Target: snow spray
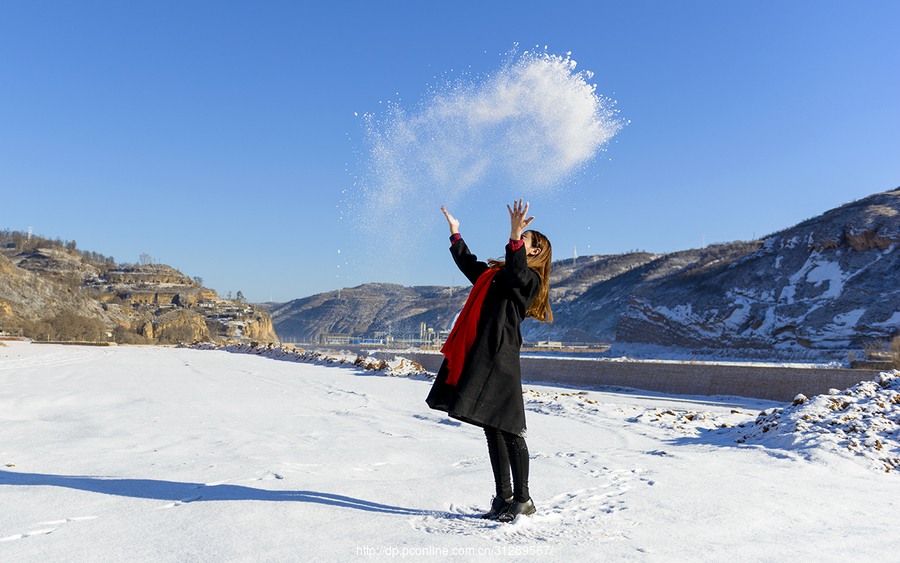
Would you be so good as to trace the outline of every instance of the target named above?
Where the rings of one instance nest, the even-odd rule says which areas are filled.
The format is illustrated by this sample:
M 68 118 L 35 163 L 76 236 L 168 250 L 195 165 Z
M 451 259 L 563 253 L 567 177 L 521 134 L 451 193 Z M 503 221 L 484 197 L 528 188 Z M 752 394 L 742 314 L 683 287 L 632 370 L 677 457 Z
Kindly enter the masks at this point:
M 393 102 L 382 115 L 364 115 L 365 148 L 362 153 L 361 171 L 349 212 L 365 239 L 378 241 L 379 248 L 395 266 L 402 264 L 437 227 L 446 228 L 439 207 L 446 203 L 451 210 L 473 198 L 483 205 L 488 194 L 510 202 L 515 198 L 548 195 L 588 163 L 623 126 L 612 101 L 597 94 L 589 71 L 578 71 L 570 55 L 560 56 L 538 51 L 526 51 L 520 55 L 513 50 L 499 69 L 478 80 L 466 76 L 433 89 L 416 108 L 407 109 Z

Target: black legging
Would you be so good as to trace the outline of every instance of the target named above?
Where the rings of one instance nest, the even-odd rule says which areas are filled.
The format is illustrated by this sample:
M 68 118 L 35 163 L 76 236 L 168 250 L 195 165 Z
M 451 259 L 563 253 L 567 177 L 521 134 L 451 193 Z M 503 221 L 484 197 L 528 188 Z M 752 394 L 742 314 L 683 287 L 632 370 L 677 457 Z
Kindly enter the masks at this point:
M 488 445 L 488 449 L 496 486 L 496 495 L 505 499 L 513 497 L 516 502 L 525 502 L 530 498 L 528 486 L 529 460 L 529 454 L 525 440 L 520 436 L 491 427 L 483 427 Z M 511 469 L 514 491 L 510 485 L 510 471 Z

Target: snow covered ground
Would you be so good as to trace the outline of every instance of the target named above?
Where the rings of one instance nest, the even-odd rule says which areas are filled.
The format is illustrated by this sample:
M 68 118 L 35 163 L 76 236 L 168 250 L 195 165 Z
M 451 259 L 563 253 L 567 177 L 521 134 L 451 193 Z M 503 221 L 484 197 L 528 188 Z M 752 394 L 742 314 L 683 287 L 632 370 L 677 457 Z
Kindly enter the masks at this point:
M 791 439 L 790 430 L 840 415 L 862 422 L 878 402 L 891 413 L 890 391 L 876 383 L 854 393 L 815 398 L 797 407 L 737 398 L 690 397 L 526 386 L 532 492 L 538 514 L 506 524 L 479 520 L 475 515 L 487 508 L 493 490 L 486 446 L 479 429 L 449 420 L 423 404 L 431 382 L 425 377 L 392 377 L 348 363 L 324 365 L 212 350 L 135 347 L 100 348 L 9 343 L 0 349 L 0 556 L 5 561 L 330 561 L 403 560 L 456 561 L 504 560 L 703 561 L 895 561 L 900 477 L 827 432 L 826 440 Z M 852 419 L 835 418 L 847 432 Z M 894 427 L 880 430 L 883 444 Z

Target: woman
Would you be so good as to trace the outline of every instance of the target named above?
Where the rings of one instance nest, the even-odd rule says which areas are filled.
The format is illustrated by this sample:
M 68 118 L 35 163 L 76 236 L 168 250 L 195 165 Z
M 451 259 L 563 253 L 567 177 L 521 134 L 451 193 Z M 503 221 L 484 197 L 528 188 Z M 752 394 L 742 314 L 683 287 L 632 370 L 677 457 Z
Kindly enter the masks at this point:
M 522 342 L 520 324 L 527 316 L 543 322 L 553 322 L 549 302 L 549 277 L 552 258 L 551 245 L 546 237 L 534 230 L 525 230 L 535 217 L 526 218 L 529 205 L 520 200 L 508 208 L 511 227 L 510 240 L 506 247 L 506 261 L 481 262 L 470 252 L 459 234 L 459 222 L 442 206 L 451 231 L 451 253 L 459 268 L 474 286 L 442 351 L 446 357 L 426 401 L 431 408 L 448 412 L 451 417 L 482 427 L 486 435 L 496 490 L 490 510 L 481 517 L 508 522 L 520 514 L 531 515 L 536 510 L 528 489 L 529 456 L 524 437 L 526 430 L 519 355 Z M 510 469 L 512 473 L 512 488 L 510 484 Z

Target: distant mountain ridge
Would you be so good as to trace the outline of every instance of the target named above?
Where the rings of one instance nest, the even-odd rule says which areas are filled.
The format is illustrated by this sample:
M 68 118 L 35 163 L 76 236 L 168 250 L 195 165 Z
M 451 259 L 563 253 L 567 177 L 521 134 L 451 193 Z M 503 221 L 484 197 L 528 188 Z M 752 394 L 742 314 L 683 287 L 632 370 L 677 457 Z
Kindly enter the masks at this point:
M 272 317 L 276 332 L 285 340 L 300 342 L 316 342 L 320 334 L 345 334 L 365 338 L 374 338 L 377 333 L 386 333 L 404 338 L 418 334 L 421 323 L 437 329 L 442 329 L 448 326 L 457 312 L 462 308 L 468 295 L 468 288 L 460 287 L 420 286 L 410 287 L 394 284 L 370 283 L 355 287 L 323 293 L 285 303 L 265 305 Z
M 556 322 L 549 324 L 528 320 L 522 325 L 525 340 L 555 340 L 571 342 L 618 342 L 688 347 L 788 350 L 859 348 L 872 340 L 889 340 L 900 332 L 900 198 L 900 188 L 847 204 L 758 241 L 740 241 L 661 255 L 639 252 L 617 255 L 599 255 L 556 261 L 552 268 L 551 301 Z M 421 321 L 437 329 L 446 329 L 467 296 L 469 288 L 410 287 L 388 284 L 368 284 L 268 306 L 278 333 L 300 341 L 314 341 L 321 332 L 350 334 L 369 338 L 391 326 L 398 333 L 415 334 Z
M 629 303 L 621 297 L 643 286 L 677 274 L 700 263 L 746 255 L 760 247 L 761 242 L 718 245 L 702 250 L 687 251 L 665 255 L 637 252 L 618 255 L 598 255 L 555 261 L 551 270 L 551 302 L 555 318 L 554 323 L 541 323 L 528 319 L 523 325 L 523 337 L 529 340 L 557 340 L 569 342 L 609 342 L 614 340 L 617 320 Z M 264 304 L 272 316 L 275 329 L 283 338 L 300 342 L 315 342 L 322 333 L 351 335 L 361 338 L 373 338 L 384 331 L 399 338 L 417 337 L 422 321 L 436 330 L 446 330 L 466 301 L 470 287 L 419 286 L 409 287 L 393 284 L 371 283 L 281 303 Z

